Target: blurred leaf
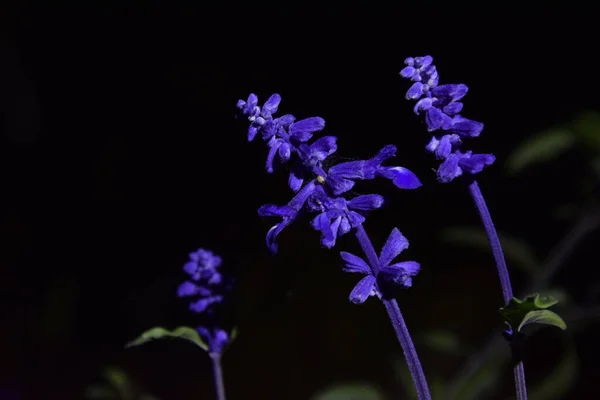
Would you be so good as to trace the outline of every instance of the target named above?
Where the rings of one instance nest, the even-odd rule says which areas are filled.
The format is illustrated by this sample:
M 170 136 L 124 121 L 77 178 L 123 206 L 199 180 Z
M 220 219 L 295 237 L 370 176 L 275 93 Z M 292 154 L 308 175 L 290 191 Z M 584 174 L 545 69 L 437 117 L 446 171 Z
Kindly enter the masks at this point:
M 572 129 L 574 134 L 587 145 L 596 149 L 600 149 L 600 114 L 596 111 L 586 111 L 576 116 L 571 124 Z
M 505 307 L 500 308 L 500 312 L 504 318 L 505 322 L 515 331 L 520 331 L 522 327 L 533 323 L 551 325 L 556 326 L 562 329 L 566 329 L 566 325 L 562 319 L 555 313 L 546 309 L 558 303 L 558 300 L 550 296 L 542 296 L 538 293 L 526 296 L 523 300 L 516 298 L 511 299 Z
M 118 367 L 107 367 L 104 371 L 104 377 L 109 383 L 119 394 L 119 398 L 123 400 L 128 400 L 132 399 L 132 389 L 131 385 L 130 380 L 126 372 L 122 369 Z
M 529 400 L 552 400 L 564 398 L 577 379 L 579 370 L 579 361 L 575 349 L 571 347 L 568 351 L 566 355 L 548 377 L 546 377 L 542 383 L 530 389 Z
M 513 266 L 518 267 L 529 273 L 536 272 L 539 268 L 539 263 L 534 253 L 528 245 L 522 241 L 505 234 L 498 233 L 504 251 L 505 257 L 510 261 Z M 479 228 L 464 226 L 456 226 L 442 229 L 441 239 L 446 242 L 451 244 L 464 246 L 489 252 L 490 248 L 489 241 L 483 229 Z
M 91 400 L 120 400 L 118 393 L 112 388 L 108 385 L 104 384 L 94 384 L 87 387 L 85 391 L 85 395 L 86 399 Z
M 567 329 L 566 323 L 564 321 L 560 316 L 553 312 L 549 310 L 539 310 L 535 311 L 531 311 L 526 314 L 518 328 L 518 332 L 524 327 L 530 324 L 539 324 L 555 326 L 563 330 Z
M 483 398 L 479 395 L 484 392 L 494 385 L 497 382 L 499 369 L 498 364 L 495 359 L 479 368 L 466 383 L 460 386 L 455 395 L 450 398 L 453 400 L 479 399 Z
M 437 377 L 435 377 L 431 380 L 430 387 L 431 395 L 432 399 L 442 399 L 444 396 L 446 392 L 446 385 L 443 380 Z
M 201 338 L 197 331 L 191 327 L 182 326 L 170 331 L 162 327 L 154 327 L 141 334 L 138 338 L 126 344 L 126 348 L 143 344 L 153 340 L 168 338 L 179 338 L 184 339 L 198 346 L 208 352 L 208 346 Z
M 561 128 L 553 128 L 524 140 L 507 158 L 506 167 L 510 173 L 516 173 L 528 166 L 550 160 L 555 158 L 570 148 L 575 144 L 575 135 L 569 130 Z
M 337 383 L 330 386 L 324 390 L 311 397 L 310 400 L 381 400 L 385 399 L 384 395 L 380 389 L 374 385 L 369 383 Z
M 463 355 L 468 349 L 460 341 L 457 335 L 450 331 L 442 330 L 433 330 L 424 333 L 420 339 L 424 344 L 432 349 L 443 353 L 455 355 Z

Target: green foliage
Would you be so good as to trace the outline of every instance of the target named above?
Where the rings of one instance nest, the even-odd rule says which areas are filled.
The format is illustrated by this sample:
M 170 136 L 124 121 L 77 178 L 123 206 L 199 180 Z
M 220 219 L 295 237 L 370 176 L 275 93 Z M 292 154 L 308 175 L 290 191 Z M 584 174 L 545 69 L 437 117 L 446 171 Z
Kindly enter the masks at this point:
M 532 249 L 525 243 L 519 239 L 515 238 L 503 233 L 499 233 L 499 237 L 504 251 L 505 257 L 510 261 L 512 266 L 518 267 L 528 273 L 535 273 L 539 268 L 539 263 Z M 441 230 L 441 239 L 449 244 L 459 245 L 488 252 L 490 251 L 489 241 L 485 232 L 482 228 L 478 228 L 466 226 L 456 226 L 447 228 Z
M 571 148 L 576 143 L 576 138 L 572 131 L 562 128 L 553 128 L 526 139 L 507 157 L 506 166 L 509 172 L 514 174 L 533 164 L 551 160 L 556 158 Z
M 420 336 L 420 340 L 425 345 L 432 349 L 446 354 L 457 355 L 462 355 L 468 352 L 470 350 L 460 340 L 457 335 L 450 331 L 444 330 L 430 330 L 421 335 Z
M 146 331 L 134 340 L 126 344 L 127 348 L 140 345 L 154 340 L 168 338 L 179 338 L 184 339 L 196 345 L 206 351 L 208 351 L 208 346 L 201 338 L 197 331 L 194 328 L 183 326 L 170 331 L 162 327 L 155 327 Z
M 500 312 L 504 318 L 505 322 L 514 330 L 518 332 L 524 327 L 530 324 L 540 324 L 556 326 L 564 330 L 566 329 L 566 325 L 562 318 L 555 313 L 546 309 L 558 303 L 556 299 L 551 296 L 542 296 L 538 293 L 527 296 L 522 300 L 515 298 L 511 299 L 505 307 L 500 308 Z
M 319 392 L 310 398 L 310 400 L 384 400 L 385 397 L 382 391 L 376 386 L 370 383 L 362 382 L 356 383 L 337 383 L 333 384 L 324 390 Z
M 135 393 L 134 385 L 130 378 L 124 370 L 118 367 L 106 367 L 103 372 L 103 376 L 107 383 L 93 384 L 87 387 L 85 393 L 85 398 L 88 400 L 158 400 L 157 398 L 147 393 Z

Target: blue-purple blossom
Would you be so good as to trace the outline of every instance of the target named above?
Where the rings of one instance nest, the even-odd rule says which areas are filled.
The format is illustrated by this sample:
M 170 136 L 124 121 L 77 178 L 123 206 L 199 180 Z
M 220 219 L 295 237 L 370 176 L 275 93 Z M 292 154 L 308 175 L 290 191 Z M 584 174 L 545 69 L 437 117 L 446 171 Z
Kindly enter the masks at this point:
M 190 260 L 184 265 L 183 269 L 189 275 L 190 280 L 183 282 L 178 288 L 177 293 L 179 297 L 194 297 L 195 299 L 189 305 L 190 310 L 198 313 L 211 312 L 214 305 L 221 303 L 224 299 L 224 295 L 228 286 L 218 269 L 222 262 L 221 258 L 210 251 L 202 249 L 199 249 L 189 254 Z
M 338 197 L 334 198 L 327 195 L 323 186 L 317 186 L 307 204 L 309 210 L 320 213 L 311 221 L 312 226 L 317 230 L 321 232 L 321 244 L 327 248 L 332 248 L 335 244 L 338 236 L 342 236 L 365 221 L 365 217 L 356 211 L 370 211 L 381 207 L 384 201 L 382 196 L 375 194 L 361 195 L 349 200 L 342 197 Z
M 215 327 L 209 328 L 202 326 L 197 327 L 198 332 L 202 338 L 208 345 L 209 353 L 222 354 L 228 344 L 229 344 L 231 340 L 230 336 L 227 331 L 220 328 Z
M 362 258 L 347 252 L 341 252 L 341 257 L 345 261 L 344 272 L 358 273 L 366 276 L 356 284 L 349 297 L 350 301 L 356 304 L 361 304 L 370 296 L 384 297 L 392 296 L 395 289 L 402 288 L 408 288 L 412 286 L 412 277 L 416 275 L 420 269 L 419 263 L 412 261 L 397 262 L 392 264 L 392 261 L 403 251 L 408 248 L 409 244 L 408 240 L 403 236 L 397 228 L 394 228 L 383 247 L 378 259 L 378 265 L 371 265 Z
M 319 117 L 312 117 L 297 121 L 293 115 L 287 114 L 277 118 L 273 117 L 281 100 L 279 94 L 273 94 L 262 107 L 258 106 L 258 97 L 251 93 L 247 101 L 239 100 L 237 106 L 250 122 L 248 138 L 251 142 L 259 132 L 269 148 L 265 168 L 271 174 L 278 165 L 288 163 L 295 154 L 288 181 L 289 187 L 295 192 L 299 191 L 306 179 L 319 178 L 326 181 L 335 196 L 339 195 L 351 189 L 356 181 L 381 177 L 389 179 L 398 187 L 404 189 L 414 189 L 421 186 L 419 179 L 408 169 L 397 166 L 382 166 L 384 162 L 395 156 L 396 147 L 392 145 L 385 146 L 373 159 L 348 162 L 331 167 L 327 172 L 324 168 L 324 161 L 337 150 L 337 138 L 333 136 L 323 136 L 309 145 L 308 141 L 312 139 L 314 133 L 325 129 L 325 120 Z
M 495 157 L 490 154 L 474 154 L 470 151 L 463 153 L 459 149 L 463 139 L 478 137 L 481 133 L 484 127 L 482 123 L 463 117 L 460 113 L 463 107 L 462 99 L 468 91 L 468 87 L 463 84 L 451 84 L 439 85 L 439 75 L 430 55 L 422 57 L 410 57 L 405 60 L 406 67 L 401 70 L 400 75 L 414 82 L 405 95 L 408 100 L 417 100 L 414 109 L 415 114 L 420 115 L 424 113 L 428 131 L 435 133 L 426 148 L 430 152 L 434 154 L 438 160 L 443 160 L 437 172 L 439 182 L 448 182 L 466 173 L 472 175 L 480 172 L 495 161 Z

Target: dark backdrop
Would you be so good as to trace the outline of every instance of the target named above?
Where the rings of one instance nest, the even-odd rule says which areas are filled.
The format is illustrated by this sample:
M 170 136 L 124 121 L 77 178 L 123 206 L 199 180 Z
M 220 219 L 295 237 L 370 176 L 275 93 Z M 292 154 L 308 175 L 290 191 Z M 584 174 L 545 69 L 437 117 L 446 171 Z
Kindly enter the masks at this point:
M 419 260 L 424 268 L 411 289 L 398 297 L 414 336 L 430 328 L 450 328 L 475 347 L 501 326 L 496 311 L 502 302 L 491 255 L 443 245 L 436 235 L 444 226 L 479 223 L 470 199 L 461 184 L 438 185 L 432 170 L 436 162 L 422 149 L 428 138 L 421 120 L 412 114 L 412 104 L 402 98 L 409 84 L 397 75 L 406 56 L 433 54 L 443 82 L 464 82 L 469 86 L 464 115 L 485 122 L 484 134 L 471 145 L 478 151 L 494 153 L 499 161 L 481 176 L 481 185 L 500 230 L 509 231 L 529 242 L 543 259 L 569 225 L 549 218 L 555 205 L 571 198 L 580 167 L 577 157 L 512 178 L 503 172 L 503 161 L 522 139 L 537 131 L 569 120 L 578 111 L 598 107 L 597 61 L 593 39 L 598 22 L 590 13 L 567 4 L 525 8 L 492 6 L 473 8 L 432 1 L 419 5 L 404 1 L 392 9 L 351 6 L 177 5 L 158 2 L 112 6 L 95 3 L 53 5 L 5 4 L 0 55 L 2 226 L 6 233 L 1 250 L 0 382 L 30 399 L 78 399 L 106 365 L 120 365 L 160 399 L 213 398 L 209 357 L 185 343 L 164 342 L 124 351 L 123 344 L 151 326 L 195 324 L 184 303 L 173 296 L 188 252 L 202 246 L 216 251 L 237 280 L 235 316 L 241 334 L 223 359 L 230 399 L 304 399 L 334 380 L 372 380 L 397 399 L 402 393 L 390 364 L 402 355 L 380 305 L 374 299 L 359 307 L 346 301 L 356 277 L 343 275 L 337 251 L 322 250 L 308 221 L 294 225 L 280 237 L 280 254 L 270 257 L 263 238 L 271 222 L 259 219 L 255 210 L 263 203 L 285 203 L 290 197 L 284 172 L 268 176 L 264 170 L 266 147 L 260 142 L 246 143 L 246 123 L 235 118 L 235 102 L 254 91 L 263 101 L 275 91 L 284 98 L 279 109 L 300 118 L 317 115 L 327 120 L 326 132 L 338 136 L 341 156 L 366 158 L 388 142 L 399 146 L 396 163 L 414 171 L 425 185 L 417 191 L 400 191 L 380 182 L 366 183 L 360 190 L 386 195 L 386 207 L 372 214 L 366 226 L 378 248 L 395 225 L 412 241 L 406 258 Z M 557 277 L 576 297 L 598 277 L 596 249 L 590 237 Z M 570 399 L 598 390 L 595 338 L 598 327 L 580 331 L 575 341 L 584 367 Z M 536 343 L 526 362 L 531 383 L 543 380 L 561 332 L 552 332 Z M 450 377 L 461 361 L 418 347 L 426 372 Z M 512 378 L 509 372 L 497 398 L 511 395 Z M 359 252 L 350 236 L 336 248 Z M 519 271 L 512 271 L 517 290 L 527 282 Z

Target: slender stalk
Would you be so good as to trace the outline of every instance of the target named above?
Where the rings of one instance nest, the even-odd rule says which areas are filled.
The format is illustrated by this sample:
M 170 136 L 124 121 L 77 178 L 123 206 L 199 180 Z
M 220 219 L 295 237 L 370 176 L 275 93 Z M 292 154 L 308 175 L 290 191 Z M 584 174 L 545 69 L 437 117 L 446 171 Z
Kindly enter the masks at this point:
M 400 309 L 395 299 L 381 299 L 384 305 L 401 346 L 416 389 L 418 400 L 431 400 L 431 397 L 425 376 L 418 356 L 414 345 Z M 363 226 L 359 225 L 356 231 L 356 237 L 371 266 L 374 277 L 379 271 L 379 261 L 374 248 Z
M 487 205 L 476 180 L 469 185 L 469 190 L 480 215 L 482 221 L 491 246 L 494 259 L 496 264 L 501 285 L 505 305 L 513 298 L 513 292 L 511 282 L 501 244 Z M 527 392 L 524 368 L 522 360 L 514 360 L 518 362 L 514 365 L 514 374 L 517 400 L 527 400 Z
M 217 398 L 217 400 L 226 400 L 222 369 L 221 364 L 221 355 L 217 353 L 209 353 L 213 363 L 213 368 Z

